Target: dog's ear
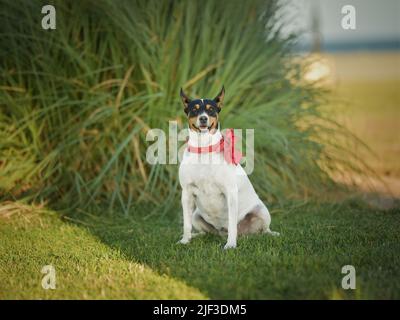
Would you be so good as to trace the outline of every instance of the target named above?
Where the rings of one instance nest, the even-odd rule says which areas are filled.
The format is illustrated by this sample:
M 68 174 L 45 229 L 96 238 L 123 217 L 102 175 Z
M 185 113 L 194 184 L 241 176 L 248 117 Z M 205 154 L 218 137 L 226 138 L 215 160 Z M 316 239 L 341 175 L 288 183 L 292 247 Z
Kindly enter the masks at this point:
M 214 99 L 214 100 L 216 103 L 219 109 L 221 109 L 222 108 L 225 92 L 224 86 L 222 86 L 222 88 L 220 92 Z
M 180 94 L 184 107 L 184 111 L 187 115 L 188 110 L 188 106 L 191 101 L 191 100 L 184 92 L 182 88 L 181 87 Z

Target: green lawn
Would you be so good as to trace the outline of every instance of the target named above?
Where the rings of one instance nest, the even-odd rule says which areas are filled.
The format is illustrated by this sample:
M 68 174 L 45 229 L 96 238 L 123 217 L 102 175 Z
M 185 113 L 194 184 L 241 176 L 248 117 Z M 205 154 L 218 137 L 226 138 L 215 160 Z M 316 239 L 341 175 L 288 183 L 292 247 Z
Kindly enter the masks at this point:
M 273 214 L 273 229 L 281 232 L 281 237 L 276 238 L 263 235 L 240 238 L 236 250 L 222 251 L 225 239 L 209 235 L 196 238 L 187 246 L 175 244 L 180 237 L 180 208 L 173 218 L 161 217 L 144 220 L 124 218 L 109 218 L 79 214 L 80 223 L 62 220 L 55 214 L 47 211 L 40 213 L 31 212 L 0 219 L 0 299 L 105 298 L 138 299 L 158 298 L 275 299 L 320 298 L 324 299 L 345 298 L 369 299 L 400 298 L 400 210 L 377 211 L 355 203 L 338 205 L 304 205 L 277 211 Z M 357 273 L 357 289 L 344 291 L 341 287 L 341 267 L 348 264 L 354 265 Z M 57 286 L 56 290 L 44 290 L 41 286 L 41 267 L 51 264 L 56 268 Z

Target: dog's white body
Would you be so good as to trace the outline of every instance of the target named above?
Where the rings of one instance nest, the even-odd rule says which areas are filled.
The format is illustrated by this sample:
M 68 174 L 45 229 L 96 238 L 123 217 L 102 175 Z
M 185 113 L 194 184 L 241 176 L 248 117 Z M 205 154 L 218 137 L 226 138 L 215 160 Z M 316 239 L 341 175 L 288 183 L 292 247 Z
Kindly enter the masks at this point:
M 277 233 L 270 231 L 269 227 L 271 220 L 268 210 L 256 193 L 247 175 L 241 166 L 227 163 L 222 152 L 200 153 L 200 154 L 189 152 L 186 148 L 179 170 L 179 177 L 182 190 L 182 203 L 184 223 L 184 231 L 181 243 L 188 243 L 192 236 L 192 227 L 201 232 L 228 233 L 228 240 L 224 248 L 235 248 L 238 233 L 243 234 L 261 232 L 277 235 Z M 218 129 L 213 135 L 209 131 L 200 133 L 190 130 L 188 144 L 195 147 L 203 147 L 217 144 L 223 136 Z

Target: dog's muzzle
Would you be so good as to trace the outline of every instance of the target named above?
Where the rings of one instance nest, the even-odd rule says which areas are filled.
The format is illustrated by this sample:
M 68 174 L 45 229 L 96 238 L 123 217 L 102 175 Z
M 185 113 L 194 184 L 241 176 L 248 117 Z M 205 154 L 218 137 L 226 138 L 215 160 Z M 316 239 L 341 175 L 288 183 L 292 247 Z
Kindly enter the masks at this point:
M 209 124 L 209 117 L 205 114 L 204 113 L 200 115 L 199 116 L 197 120 L 198 128 L 201 130 L 208 130 Z
M 199 121 L 200 125 L 207 125 L 208 122 L 208 118 L 205 116 L 201 116 L 200 118 L 199 116 Z

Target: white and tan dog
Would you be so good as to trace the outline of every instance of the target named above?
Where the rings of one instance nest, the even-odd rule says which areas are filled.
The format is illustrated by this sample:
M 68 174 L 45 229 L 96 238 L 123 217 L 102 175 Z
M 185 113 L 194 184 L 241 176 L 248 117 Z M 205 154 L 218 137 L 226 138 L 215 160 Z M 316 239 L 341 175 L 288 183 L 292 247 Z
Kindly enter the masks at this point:
M 190 100 L 181 89 L 181 96 L 189 124 L 189 133 L 188 146 L 185 151 L 179 170 L 179 178 L 182 189 L 183 227 L 183 236 L 179 243 L 187 244 L 192 238 L 192 226 L 201 233 L 207 232 L 218 234 L 229 234 L 225 249 L 236 247 L 238 235 L 262 232 L 274 235 L 280 234 L 270 230 L 271 217 L 268 210 L 256 193 L 250 181 L 243 168 L 236 162 L 234 149 L 227 155 L 227 146 L 218 124 L 218 115 L 221 110 L 225 92 L 224 87 L 215 99 L 200 99 Z

